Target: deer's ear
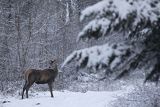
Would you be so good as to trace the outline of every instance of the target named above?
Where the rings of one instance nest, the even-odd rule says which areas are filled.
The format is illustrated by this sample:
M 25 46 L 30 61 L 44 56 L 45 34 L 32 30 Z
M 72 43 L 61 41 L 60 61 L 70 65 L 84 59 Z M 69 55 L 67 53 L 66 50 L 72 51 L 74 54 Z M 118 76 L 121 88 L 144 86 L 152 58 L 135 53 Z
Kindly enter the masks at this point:
M 53 61 L 53 63 L 55 63 L 57 62 L 57 59 L 55 59 L 51 61 Z
M 51 64 L 55 61 L 52 60 L 50 60 L 49 63 Z

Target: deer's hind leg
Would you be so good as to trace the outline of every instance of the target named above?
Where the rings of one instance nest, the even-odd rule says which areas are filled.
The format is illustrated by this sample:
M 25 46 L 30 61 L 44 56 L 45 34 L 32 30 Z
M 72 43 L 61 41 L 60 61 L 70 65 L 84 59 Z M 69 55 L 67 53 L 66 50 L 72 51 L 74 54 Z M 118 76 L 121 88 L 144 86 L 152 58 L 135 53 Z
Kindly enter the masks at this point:
M 26 96 L 28 99 L 28 91 L 31 86 L 32 86 L 35 81 L 35 76 L 31 74 L 28 76 L 28 80 L 26 86 Z
M 26 96 L 28 99 L 28 92 L 29 88 L 33 85 L 34 82 L 28 82 L 26 86 Z
M 26 80 L 25 83 L 25 84 L 23 88 L 22 95 L 22 100 L 24 97 L 23 98 L 24 95 L 24 91 L 26 90 L 27 82 Z

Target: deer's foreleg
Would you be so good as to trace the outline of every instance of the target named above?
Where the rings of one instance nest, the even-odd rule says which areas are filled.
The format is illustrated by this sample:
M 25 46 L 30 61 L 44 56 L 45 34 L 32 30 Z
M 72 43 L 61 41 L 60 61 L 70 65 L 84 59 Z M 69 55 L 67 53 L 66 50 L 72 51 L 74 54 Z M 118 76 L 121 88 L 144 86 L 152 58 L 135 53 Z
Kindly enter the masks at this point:
M 51 97 L 55 97 L 53 96 L 52 87 L 52 82 L 49 82 L 48 84 L 51 95 Z

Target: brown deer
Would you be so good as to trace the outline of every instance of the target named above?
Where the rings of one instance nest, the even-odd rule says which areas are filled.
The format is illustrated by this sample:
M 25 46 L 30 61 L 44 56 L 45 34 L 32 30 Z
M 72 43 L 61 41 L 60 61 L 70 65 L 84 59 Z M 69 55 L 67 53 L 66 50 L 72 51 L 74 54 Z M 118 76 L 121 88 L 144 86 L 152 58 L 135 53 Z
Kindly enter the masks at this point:
M 29 88 L 34 84 L 32 83 L 41 84 L 48 84 L 51 95 L 52 98 L 53 96 L 52 89 L 52 85 L 58 73 L 57 62 L 56 60 L 52 60 L 54 61 L 50 61 L 50 65 L 49 69 L 39 70 L 33 69 L 29 69 L 25 71 L 24 76 L 25 80 L 25 84 L 23 88 L 22 94 L 22 98 L 23 100 L 24 91 L 26 91 L 26 96 L 28 99 L 28 92 Z

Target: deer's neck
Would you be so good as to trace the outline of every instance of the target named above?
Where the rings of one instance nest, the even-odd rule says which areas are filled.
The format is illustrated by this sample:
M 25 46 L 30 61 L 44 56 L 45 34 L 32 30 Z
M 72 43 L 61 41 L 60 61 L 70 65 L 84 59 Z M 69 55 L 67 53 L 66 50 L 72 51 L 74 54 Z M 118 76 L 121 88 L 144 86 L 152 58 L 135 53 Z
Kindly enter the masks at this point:
M 52 65 L 54 66 L 50 67 L 50 69 L 57 70 L 58 69 L 57 65 Z

